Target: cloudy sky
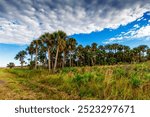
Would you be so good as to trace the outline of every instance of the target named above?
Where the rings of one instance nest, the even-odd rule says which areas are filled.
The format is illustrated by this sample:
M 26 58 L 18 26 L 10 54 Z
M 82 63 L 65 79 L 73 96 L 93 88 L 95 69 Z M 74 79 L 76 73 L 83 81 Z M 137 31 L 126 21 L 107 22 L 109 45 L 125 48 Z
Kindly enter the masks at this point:
M 98 44 L 119 43 L 127 45 L 134 47 L 140 44 L 145 44 L 150 45 L 150 0 L 79 0 L 19 0 L 0 0 L 0 55 L 4 56 L 0 56 L 0 66 L 5 66 L 7 63 L 12 61 L 15 62 L 13 58 L 17 52 L 25 48 L 32 40 L 37 38 L 45 32 L 53 32 L 57 30 L 61 30 L 65 31 L 68 35 L 73 37 L 77 39 L 78 43 L 83 45 L 90 44 L 93 42 L 97 42 Z

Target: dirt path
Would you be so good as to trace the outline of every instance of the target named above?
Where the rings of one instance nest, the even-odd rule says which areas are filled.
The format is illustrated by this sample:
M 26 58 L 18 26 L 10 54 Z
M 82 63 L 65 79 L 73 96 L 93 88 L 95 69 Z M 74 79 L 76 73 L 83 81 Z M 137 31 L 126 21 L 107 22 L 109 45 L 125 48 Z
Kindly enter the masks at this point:
M 66 99 L 66 97 L 70 98 L 71 95 L 68 95 L 67 93 L 60 91 L 56 90 L 58 89 L 54 87 L 41 84 L 33 80 L 29 80 L 28 82 L 28 79 L 24 78 L 17 77 L 16 75 L 9 72 L 5 69 L 0 69 L 0 100 L 25 100 L 45 99 Z
M 5 81 L 1 80 L 0 81 L 0 85 L 5 83 Z
M 10 99 L 8 100 L 19 99 L 35 99 L 36 97 L 34 92 L 31 92 L 33 91 L 28 89 L 28 88 L 21 85 L 20 85 L 18 81 L 14 80 L 15 77 L 16 76 L 10 73 L 6 71 L 8 70 L 0 69 L 0 99 L 2 100 L 6 100 Z

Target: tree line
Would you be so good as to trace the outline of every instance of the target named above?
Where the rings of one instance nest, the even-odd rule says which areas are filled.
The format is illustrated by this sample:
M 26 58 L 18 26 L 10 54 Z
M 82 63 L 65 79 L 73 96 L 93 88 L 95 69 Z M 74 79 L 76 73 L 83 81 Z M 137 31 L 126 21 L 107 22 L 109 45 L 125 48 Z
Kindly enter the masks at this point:
M 114 44 L 98 45 L 97 43 L 93 43 L 90 45 L 86 45 L 85 47 L 81 45 L 78 45 L 76 40 L 77 39 L 68 37 L 66 33 L 62 31 L 55 31 L 57 32 L 50 33 L 46 33 L 42 35 L 37 39 L 32 41 L 28 47 L 24 50 L 19 52 L 15 57 L 15 59 L 20 61 L 21 67 L 23 67 L 24 62 L 25 64 L 24 58 L 25 60 L 26 55 L 30 55 L 29 62 L 30 60 L 29 64 L 30 68 L 33 68 L 38 69 L 36 68 L 41 67 L 48 68 L 51 72 L 51 70 L 56 71 L 57 68 L 71 67 L 80 66 L 84 66 L 105 65 L 111 65 L 125 63 L 141 62 L 145 61 L 150 60 L 150 48 L 146 45 L 141 45 L 132 49 L 128 46 L 123 45 L 115 43 Z

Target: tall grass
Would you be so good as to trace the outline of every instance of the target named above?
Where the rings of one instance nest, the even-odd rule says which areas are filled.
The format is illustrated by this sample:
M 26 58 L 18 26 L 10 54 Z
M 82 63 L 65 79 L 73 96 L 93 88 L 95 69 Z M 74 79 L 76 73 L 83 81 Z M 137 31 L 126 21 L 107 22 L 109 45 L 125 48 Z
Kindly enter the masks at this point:
M 6 71 L 8 72 L 15 75 L 15 78 L 13 79 L 25 87 L 29 88 L 31 90 L 35 93 L 37 94 L 35 98 L 36 99 L 103 99 L 132 99 L 150 99 L 150 63 L 147 62 L 145 63 L 129 65 L 102 66 L 84 67 L 79 67 L 65 68 L 61 70 L 59 70 L 59 72 L 55 74 L 51 74 L 46 70 L 40 70 L 18 69 L 10 69 Z

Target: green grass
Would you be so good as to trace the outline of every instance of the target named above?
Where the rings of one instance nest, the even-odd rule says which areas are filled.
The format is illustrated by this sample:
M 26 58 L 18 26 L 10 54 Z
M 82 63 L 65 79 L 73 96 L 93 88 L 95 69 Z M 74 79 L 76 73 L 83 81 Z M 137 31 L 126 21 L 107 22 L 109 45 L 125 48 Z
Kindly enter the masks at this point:
M 110 99 L 114 100 L 115 99 L 130 100 L 139 99 L 137 100 L 144 99 L 150 99 L 150 62 L 146 62 L 146 63 L 127 65 L 102 66 L 84 67 L 79 67 L 65 68 L 61 70 L 55 74 L 49 73 L 48 70 L 37 70 L 21 69 L 17 68 L 13 69 L 0 69 L 0 99 L 36 99 L 40 100 L 45 99 L 66 99 L 64 100 L 71 99 L 102 99 L 100 100 Z

